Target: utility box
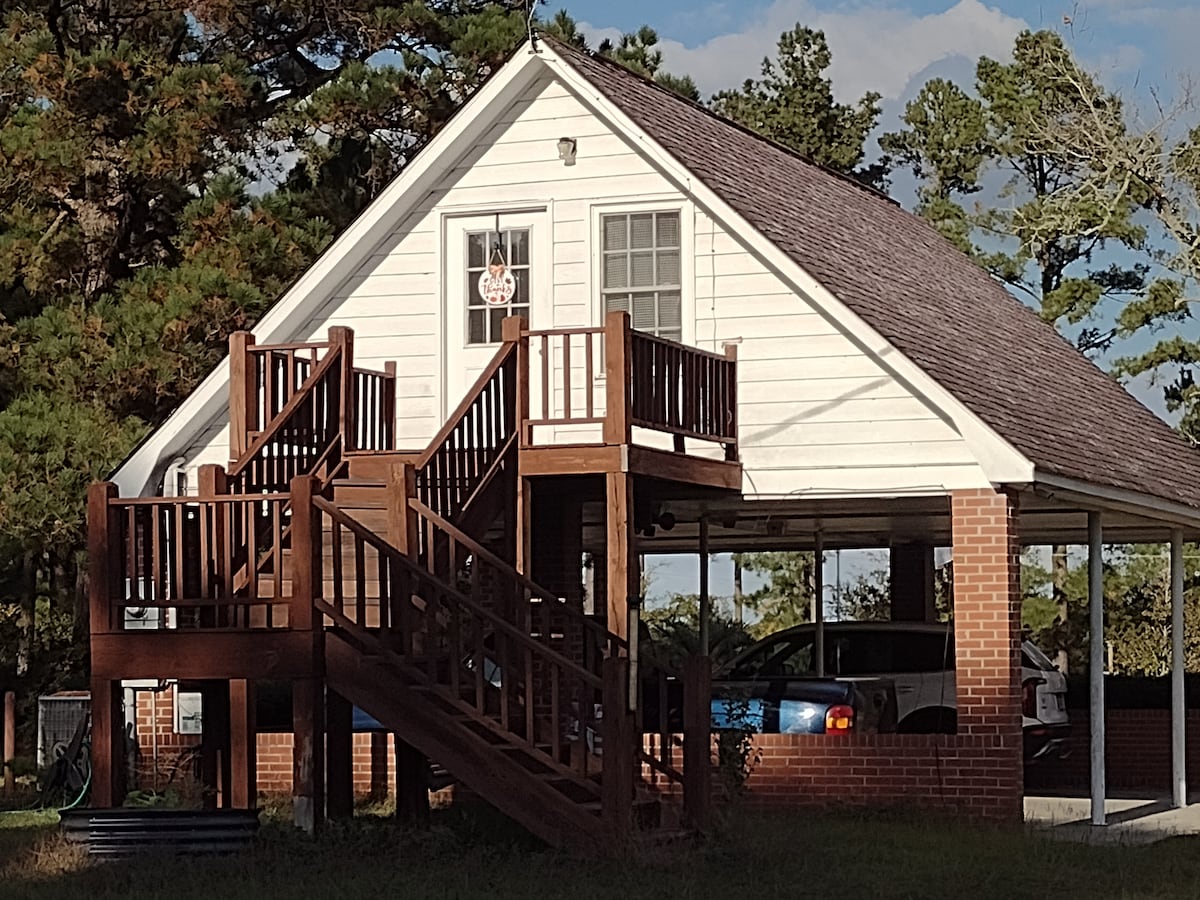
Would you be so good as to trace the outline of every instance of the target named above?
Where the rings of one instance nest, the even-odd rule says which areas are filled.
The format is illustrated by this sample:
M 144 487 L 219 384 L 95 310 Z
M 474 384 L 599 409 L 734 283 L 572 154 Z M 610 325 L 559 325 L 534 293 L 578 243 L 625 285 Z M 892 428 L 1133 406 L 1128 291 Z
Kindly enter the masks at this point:
M 66 691 L 38 698 L 37 745 L 37 767 L 41 770 L 52 764 L 67 748 L 75 735 L 81 721 L 85 721 L 90 714 L 90 694 L 86 691 Z

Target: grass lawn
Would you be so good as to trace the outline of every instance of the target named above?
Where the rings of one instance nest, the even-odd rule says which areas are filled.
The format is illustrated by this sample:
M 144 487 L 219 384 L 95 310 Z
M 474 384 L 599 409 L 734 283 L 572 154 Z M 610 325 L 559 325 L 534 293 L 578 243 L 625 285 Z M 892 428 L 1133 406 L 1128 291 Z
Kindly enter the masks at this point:
M 1034 835 L 894 815 L 786 813 L 738 815 L 703 845 L 631 852 L 625 859 L 584 860 L 542 850 L 513 826 L 449 810 L 440 813 L 429 833 L 404 833 L 385 820 L 360 818 L 313 843 L 278 823 L 265 823 L 257 847 L 241 856 L 206 859 L 155 858 L 94 864 L 60 842 L 54 814 L 0 814 L 0 895 L 4 900 L 98 898 L 129 900 L 273 900 L 277 898 L 403 898 L 471 900 L 531 900 L 612 898 L 657 900 L 821 897 L 842 898 L 1055 898 L 1147 898 L 1200 897 L 1200 838 L 1175 838 L 1154 845 L 1095 847 L 1053 841 Z

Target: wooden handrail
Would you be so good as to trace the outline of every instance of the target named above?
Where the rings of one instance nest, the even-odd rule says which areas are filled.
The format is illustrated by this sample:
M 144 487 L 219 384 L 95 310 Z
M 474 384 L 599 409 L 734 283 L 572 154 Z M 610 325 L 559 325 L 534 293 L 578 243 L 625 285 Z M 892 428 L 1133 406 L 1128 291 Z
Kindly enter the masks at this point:
M 462 418 L 495 375 L 516 350 L 515 344 L 505 343 L 476 380 L 465 396 L 430 442 L 415 464 L 418 470 L 426 467 L 434 456 L 442 447 L 453 433 Z

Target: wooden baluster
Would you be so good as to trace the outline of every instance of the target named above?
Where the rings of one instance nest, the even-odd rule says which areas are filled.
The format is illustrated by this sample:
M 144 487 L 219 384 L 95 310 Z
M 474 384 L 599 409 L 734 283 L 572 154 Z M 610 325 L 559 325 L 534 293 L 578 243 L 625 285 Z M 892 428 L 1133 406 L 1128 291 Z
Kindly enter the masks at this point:
M 593 334 L 587 333 L 583 334 L 584 360 L 584 383 L 585 393 L 584 397 L 585 407 L 585 418 L 594 418 L 594 393 L 595 377 L 593 353 Z
M 568 420 L 572 418 L 571 412 L 572 404 L 571 339 L 571 334 L 564 334 L 562 338 L 563 346 L 563 370 L 564 374 L 563 385 L 563 418 Z
M 416 470 L 410 462 L 391 467 L 387 490 L 388 518 L 389 535 L 394 546 L 415 565 L 419 551 L 418 522 L 417 517 L 410 504 L 416 493 Z M 399 628 L 397 651 L 409 657 L 413 652 L 413 635 L 415 628 L 415 610 L 413 606 L 414 585 L 408 568 L 397 563 L 396 568 L 400 575 L 393 602 L 399 604 L 392 617 L 393 626 Z
M 367 591 L 365 551 L 365 543 L 362 537 L 354 534 L 354 568 L 355 590 L 355 612 L 356 622 L 362 627 L 366 627 L 367 623 L 366 615 Z M 341 553 L 341 546 L 336 544 L 333 550 L 336 555 Z

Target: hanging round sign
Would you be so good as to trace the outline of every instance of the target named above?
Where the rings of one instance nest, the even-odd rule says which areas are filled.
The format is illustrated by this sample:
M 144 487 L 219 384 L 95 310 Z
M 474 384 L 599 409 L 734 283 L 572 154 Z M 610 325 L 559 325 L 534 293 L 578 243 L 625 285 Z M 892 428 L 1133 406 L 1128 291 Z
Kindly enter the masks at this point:
M 478 282 L 478 292 L 488 306 L 500 306 L 507 305 L 515 295 L 517 286 L 515 277 L 509 269 L 503 253 L 501 244 L 498 239 L 493 248 L 487 269 L 481 273 Z M 499 224 L 497 220 L 497 232 L 499 237 Z
M 481 272 L 478 282 L 478 290 L 487 305 L 496 306 L 507 305 L 512 299 L 516 291 L 516 279 L 508 267 L 502 264 L 491 264 L 486 271 Z

